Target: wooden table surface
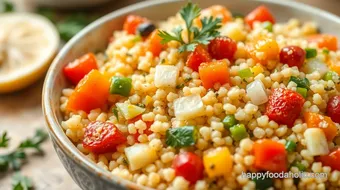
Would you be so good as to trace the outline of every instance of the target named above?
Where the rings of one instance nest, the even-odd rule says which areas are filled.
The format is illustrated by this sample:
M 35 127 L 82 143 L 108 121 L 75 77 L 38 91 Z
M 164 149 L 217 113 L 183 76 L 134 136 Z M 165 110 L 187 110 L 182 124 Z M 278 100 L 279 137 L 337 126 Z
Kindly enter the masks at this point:
M 32 136 L 36 128 L 44 128 L 44 120 L 41 108 L 41 95 L 43 82 L 43 78 L 30 87 L 19 92 L 7 95 L 0 95 L 0 133 L 4 130 L 8 131 L 10 138 L 12 136 L 11 147 L 17 146 L 20 140 L 28 136 Z M 32 155 L 29 156 L 28 161 L 22 168 L 22 173 L 29 176 L 33 179 L 35 186 L 37 190 L 56 190 L 60 189 L 75 190 L 79 189 L 69 176 L 56 155 L 50 141 L 48 141 L 42 146 L 46 153 L 43 157 Z M 329 11 L 340 16 L 340 0 L 297 0 Z M 104 6 L 107 8 L 97 8 L 100 10 L 114 10 L 127 5 L 140 1 L 141 0 L 116 0 L 116 2 L 109 6 Z M 11 173 L 3 175 L 0 174 L 0 189 L 3 190 L 11 189 Z

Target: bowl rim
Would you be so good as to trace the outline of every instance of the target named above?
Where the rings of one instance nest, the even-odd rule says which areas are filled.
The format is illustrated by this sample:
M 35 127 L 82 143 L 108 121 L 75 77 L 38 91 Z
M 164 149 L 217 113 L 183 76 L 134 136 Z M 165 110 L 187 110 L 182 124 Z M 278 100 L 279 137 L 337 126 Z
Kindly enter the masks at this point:
M 53 88 L 51 88 L 54 84 L 53 80 L 59 72 L 55 72 L 56 67 L 72 48 L 79 41 L 88 33 L 104 23 L 122 15 L 126 14 L 135 10 L 149 8 L 147 7 L 152 6 L 166 3 L 181 2 L 186 0 L 149 0 L 127 6 L 109 13 L 93 22 L 82 30 L 65 45 L 58 54 L 52 63 L 46 75 L 43 88 L 42 97 L 42 102 L 43 112 L 50 135 L 68 156 L 89 171 L 98 175 L 108 182 L 113 183 L 113 182 L 130 188 L 137 189 L 151 189 L 151 188 L 140 186 L 133 182 L 113 175 L 109 172 L 101 168 L 81 153 L 69 139 L 64 132 L 61 125 L 52 109 L 50 96 L 53 92 Z M 313 13 L 340 24 L 340 17 L 321 9 L 303 3 L 292 1 L 261 0 L 255 0 L 256 2 L 278 5 Z

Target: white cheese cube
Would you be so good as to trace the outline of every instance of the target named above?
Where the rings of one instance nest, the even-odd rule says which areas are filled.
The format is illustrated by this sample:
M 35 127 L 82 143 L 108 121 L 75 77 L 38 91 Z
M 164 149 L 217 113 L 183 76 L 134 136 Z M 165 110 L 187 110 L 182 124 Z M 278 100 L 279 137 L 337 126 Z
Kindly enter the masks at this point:
M 166 87 L 176 87 L 177 77 L 178 79 L 179 72 L 178 68 L 176 66 L 168 65 L 157 65 L 156 68 L 154 79 L 154 83 L 157 88 Z
M 180 120 L 186 120 L 201 116 L 205 114 L 205 110 L 201 97 L 198 95 L 190 95 L 192 96 L 183 97 L 175 100 L 174 103 L 174 110 L 176 118 Z
M 252 103 L 256 105 L 260 105 L 267 102 L 268 101 L 268 97 L 264 86 L 261 80 L 256 80 L 249 84 L 248 83 L 246 90 L 247 94 L 250 98 Z
M 322 129 L 318 128 L 308 128 L 304 133 L 305 141 L 306 139 L 306 145 L 308 150 L 311 154 L 313 156 L 325 155 L 329 153 L 329 150 L 327 140 L 325 135 Z
M 135 145 L 125 148 L 125 154 L 128 160 L 129 166 L 131 171 L 134 171 L 144 167 L 152 163 L 158 159 L 156 151 L 147 144 L 133 144 Z

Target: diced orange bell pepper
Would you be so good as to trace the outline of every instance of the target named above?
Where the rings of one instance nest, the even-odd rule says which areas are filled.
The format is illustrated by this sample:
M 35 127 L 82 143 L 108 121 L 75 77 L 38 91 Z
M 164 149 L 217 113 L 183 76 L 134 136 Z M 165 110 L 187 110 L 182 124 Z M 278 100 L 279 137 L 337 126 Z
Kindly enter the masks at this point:
M 327 48 L 328 50 L 335 51 L 338 49 L 338 41 L 336 36 L 328 34 L 317 34 L 315 35 L 309 36 L 307 40 L 310 42 L 312 42 L 317 43 L 319 48 Z
M 267 7 L 262 5 L 258 7 L 248 14 L 245 18 L 245 22 L 252 28 L 255 21 L 262 22 L 268 21 L 272 23 L 273 24 L 275 24 L 275 19 Z
M 89 73 L 79 82 L 74 91 L 69 98 L 67 105 L 67 109 L 73 111 L 83 110 L 88 113 L 93 109 L 102 108 L 106 104 L 109 94 L 110 83 L 107 77 L 99 72 L 98 70 L 93 70 Z
M 307 112 L 304 114 L 304 118 L 308 128 L 319 128 L 323 130 L 328 141 L 332 141 L 333 139 L 337 134 L 337 128 L 333 121 L 332 121 L 330 117 L 321 115 L 317 113 Z
M 255 142 L 253 147 L 253 151 L 255 159 L 255 161 L 254 165 L 257 169 L 264 170 L 272 172 L 278 172 L 287 171 L 287 154 L 284 145 L 280 143 L 270 139 L 263 139 Z
M 336 61 L 334 61 L 330 59 L 327 61 L 327 64 L 331 70 L 339 74 L 340 76 L 340 63 Z
M 268 38 L 267 39 L 263 39 L 259 40 L 254 44 L 248 44 L 247 49 L 249 56 L 257 62 L 258 62 L 264 65 L 270 60 L 277 60 L 279 55 L 280 50 L 278 45 L 276 41 L 274 39 Z
M 227 64 L 225 60 L 221 60 L 217 61 L 205 63 L 202 63 L 199 67 L 199 74 L 200 78 L 202 81 L 203 85 L 206 89 L 213 88 L 215 83 L 219 83 L 222 85 L 226 83 L 229 83 L 230 79 L 229 69 Z
M 332 151 L 327 155 L 321 156 L 316 158 L 317 161 L 321 161 L 323 166 L 330 166 L 332 170 L 336 170 L 340 171 L 340 148 L 338 148 Z
M 165 47 L 166 46 L 161 43 L 162 38 L 158 35 L 159 31 L 158 30 L 154 30 L 147 39 L 146 44 L 147 44 L 146 47 L 147 51 L 150 51 L 153 55 L 153 56 L 157 57 Z

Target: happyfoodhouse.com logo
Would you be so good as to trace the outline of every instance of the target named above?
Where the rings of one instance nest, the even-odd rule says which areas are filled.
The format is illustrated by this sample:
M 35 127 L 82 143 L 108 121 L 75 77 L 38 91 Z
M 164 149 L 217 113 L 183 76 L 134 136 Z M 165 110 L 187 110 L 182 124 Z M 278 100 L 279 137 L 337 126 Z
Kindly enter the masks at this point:
M 274 173 L 267 171 L 267 172 L 260 173 L 262 172 L 254 173 L 246 172 L 242 172 L 241 176 L 242 178 L 255 179 L 275 178 L 327 178 L 327 173 L 321 173 L 303 172 L 298 172 L 294 173 L 290 171 L 288 172 L 284 172 Z

